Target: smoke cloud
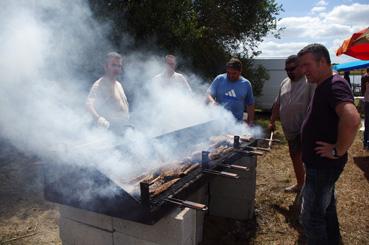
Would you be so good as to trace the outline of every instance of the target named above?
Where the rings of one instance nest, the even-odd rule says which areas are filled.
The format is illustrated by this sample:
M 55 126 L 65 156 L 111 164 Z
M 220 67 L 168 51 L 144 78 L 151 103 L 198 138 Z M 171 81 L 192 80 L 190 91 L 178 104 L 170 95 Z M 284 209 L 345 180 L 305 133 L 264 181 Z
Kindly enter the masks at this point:
M 78 0 L 62 0 L 14 1 L 6 0 L 0 2 L 0 57 L 0 134 L 20 150 L 31 155 L 35 155 L 47 163 L 53 163 L 69 168 L 93 166 L 112 178 L 116 184 L 121 185 L 122 181 L 159 166 L 192 151 L 191 144 L 153 140 L 157 136 L 176 130 L 213 120 L 213 126 L 206 130 L 216 133 L 220 132 L 239 135 L 248 134 L 260 135 L 260 128 L 250 129 L 235 123 L 231 114 L 220 107 L 209 106 L 204 103 L 206 92 L 200 78 L 193 74 L 185 74 L 194 90 L 201 93 L 189 93 L 174 87 L 164 88 L 151 83 L 152 78 L 164 69 L 163 58 L 155 55 L 148 56 L 143 53 L 129 53 L 129 50 L 115 50 L 126 55 L 123 62 L 124 71 L 120 79 L 131 106 L 131 123 L 135 128 L 127 131 L 124 136 L 117 136 L 107 130 L 91 126 L 91 119 L 85 109 L 85 102 L 91 83 L 102 75 L 102 64 L 106 53 L 113 50 L 108 40 L 110 29 L 108 24 L 99 23 L 94 19 L 86 1 Z M 116 190 L 103 187 L 101 191 L 108 195 Z M 88 193 L 84 193 L 85 199 L 89 198 Z M 131 40 L 128 36 L 124 40 Z

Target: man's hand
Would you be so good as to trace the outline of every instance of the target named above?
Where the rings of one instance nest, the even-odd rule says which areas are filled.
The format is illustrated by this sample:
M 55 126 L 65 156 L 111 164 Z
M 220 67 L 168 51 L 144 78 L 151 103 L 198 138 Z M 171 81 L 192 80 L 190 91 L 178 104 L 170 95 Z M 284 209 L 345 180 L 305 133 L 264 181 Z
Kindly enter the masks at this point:
M 270 132 L 274 132 L 276 129 L 275 122 L 274 121 L 270 121 L 269 126 L 268 124 L 268 128 Z
M 110 127 L 110 125 L 109 121 L 105 119 L 106 118 L 100 116 L 97 121 L 97 124 L 102 127 L 106 128 L 106 129 Z
M 316 144 L 320 146 L 315 147 L 315 152 L 322 157 L 325 157 L 331 159 L 338 159 L 338 157 L 335 157 L 333 154 L 333 150 L 335 146 L 334 144 L 330 144 L 325 142 L 320 141 L 316 141 Z
M 215 99 L 212 95 L 208 94 L 207 99 L 208 103 L 211 105 L 215 105 L 216 106 L 220 104 L 218 103 L 217 103 Z

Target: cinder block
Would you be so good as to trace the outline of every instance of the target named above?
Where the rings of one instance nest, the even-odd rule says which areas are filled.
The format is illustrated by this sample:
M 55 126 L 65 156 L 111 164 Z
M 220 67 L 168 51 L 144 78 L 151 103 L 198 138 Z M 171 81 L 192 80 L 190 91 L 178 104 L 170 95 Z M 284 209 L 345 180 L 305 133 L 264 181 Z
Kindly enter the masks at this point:
M 115 245 L 159 245 L 158 243 L 154 243 L 149 241 L 142 240 L 119 232 L 114 232 L 113 236 L 114 244 Z
M 215 176 L 211 179 L 210 184 L 210 197 L 216 196 L 218 197 L 222 196 L 226 198 L 245 198 L 250 199 L 255 197 L 256 185 L 256 177 L 255 172 L 254 174 L 250 174 L 249 178 L 245 178 L 233 179 L 220 176 Z M 232 171 L 233 173 L 236 171 Z
M 184 243 L 184 245 L 196 245 L 200 243 L 195 242 L 195 240 L 196 238 L 191 236 L 191 237 L 188 238 Z
M 241 220 L 246 220 L 252 218 L 254 214 L 254 210 L 255 200 L 253 199 L 245 199 L 237 198 L 239 199 L 233 198 L 233 199 L 218 197 L 210 197 L 210 203 L 209 214 L 211 215 L 229 218 Z
M 233 173 L 238 174 L 240 178 L 238 179 L 234 179 L 218 176 L 213 177 L 210 182 L 209 186 L 210 192 L 210 198 L 232 198 L 255 199 L 256 181 L 256 156 L 246 156 L 232 163 L 238 165 L 248 167 L 249 171 L 245 171 L 233 169 L 226 169 L 225 171 Z
M 99 228 L 110 231 L 113 231 L 113 228 L 112 217 L 105 215 L 85 210 L 72 207 L 63 205 L 57 205 L 59 206 L 60 216 L 66 218 L 86 224 Z
M 203 204 L 208 206 L 209 204 L 209 186 L 210 185 L 206 184 L 201 187 L 195 192 L 190 195 L 187 199 L 187 200 Z M 194 225 L 195 225 L 196 229 L 194 229 L 196 234 L 195 235 L 196 238 L 194 244 L 198 244 L 202 241 L 203 237 L 203 229 L 204 219 L 206 212 L 204 211 L 196 211 L 196 221 Z
M 60 217 L 59 222 L 59 228 L 60 238 L 63 244 L 84 245 L 113 245 L 113 233 L 109 231 L 104 230 L 68 219 L 69 218 Z
M 207 205 L 208 204 L 208 200 L 209 192 L 208 194 L 209 188 L 208 183 L 205 184 L 199 188 L 196 192 L 192 193 L 188 196 L 187 200 L 203 204 Z
M 113 218 L 113 228 L 117 231 L 115 232 L 121 233 L 127 236 L 146 241 L 163 245 L 180 244 L 185 244 L 191 236 L 195 241 L 196 217 L 196 210 L 186 208 L 181 210 L 182 209 L 177 208 L 170 214 L 163 218 L 153 225 L 147 225 L 117 218 Z
M 196 227 L 195 232 L 196 230 L 196 239 L 194 244 L 198 244 L 202 242 L 203 238 L 203 232 L 204 220 L 206 212 L 202 211 L 197 211 L 196 216 Z
M 246 156 L 232 163 L 239 165 L 248 167 L 250 171 L 246 171 L 231 169 L 227 169 L 226 171 L 237 174 L 241 177 L 238 179 L 234 179 L 218 176 L 212 178 L 209 185 L 210 194 L 209 203 L 209 213 L 212 215 L 243 220 L 251 218 L 254 213 L 254 203 L 256 188 L 256 156 Z
M 160 245 L 160 244 L 142 240 L 140 239 L 123 234 L 124 233 L 115 232 L 114 235 L 114 245 Z M 182 243 L 174 242 L 173 245 L 195 245 L 193 237 L 189 237 L 187 240 Z
M 248 168 L 252 171 L 256 169 L 257 161 L 257 157 L 255 156 L 244 156 L 237 160 L 232 163 L 233 164 L 249 167 Z

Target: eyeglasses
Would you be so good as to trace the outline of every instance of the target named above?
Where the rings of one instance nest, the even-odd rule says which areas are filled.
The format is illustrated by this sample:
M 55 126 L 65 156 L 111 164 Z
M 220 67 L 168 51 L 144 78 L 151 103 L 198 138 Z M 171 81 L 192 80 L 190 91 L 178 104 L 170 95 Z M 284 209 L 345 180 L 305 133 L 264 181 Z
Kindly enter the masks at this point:
M 293 66 L 295 67 L 285 68 L 285 70 L 287 73 L 289 72 L 292 72 L 299 66 Z

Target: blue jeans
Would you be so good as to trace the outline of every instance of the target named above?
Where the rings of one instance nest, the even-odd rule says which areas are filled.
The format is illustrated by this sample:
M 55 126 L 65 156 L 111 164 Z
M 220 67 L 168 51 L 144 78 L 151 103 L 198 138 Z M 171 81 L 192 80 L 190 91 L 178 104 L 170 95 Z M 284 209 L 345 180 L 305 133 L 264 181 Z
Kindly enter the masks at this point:
M 339 222 L 338 221 L 336 209 L 335 190 L 335 183 L 344 169 L 312 169 L 306 168 L 306 178 L 302 193 L 302 206 L 300 218 L 308 244 L 320 245 L 321 244 L 339 244 L 340 240 Z

